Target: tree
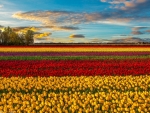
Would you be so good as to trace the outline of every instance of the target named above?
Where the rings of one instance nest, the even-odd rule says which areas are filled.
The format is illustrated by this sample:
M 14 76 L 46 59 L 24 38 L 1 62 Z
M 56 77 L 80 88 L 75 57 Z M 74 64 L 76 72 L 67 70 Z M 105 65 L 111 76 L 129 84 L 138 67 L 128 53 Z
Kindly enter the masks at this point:
M 3 33 L 0 29 L 0 44 L 2 44 L 4 39 L 3 40 L 4 36 L 3 38 Z
M 13 31 L 9 26 L 7 27 L 5 27 L 3 33 L 3 43 L 4 45 L 8 45 L 11 37 L 10 36 Z
M 9 36 L 9 45 L 20 45 L 20 42 L 18 34 L 16 32 L 12 32 Z
M 22 33 L 18 33 L 18 37 L 19 43 L 20 45 L 24 45 L 25 43 L 24 34 Z
M 28 45 L 33 43 L 34 42 L 33 35 L 34 37 L 34 32 L 32 30 L 28 30 L 25 34 L 24 38 L 25 36 L 25 44 Z
M 3 31 L 0 30 L 0 44 L 5 45 L 22 45 L 26 44 L 27 45 L 32 44 L 34 40 L 33 41 L 34 33 L 32 30 L 29 30 L 25 33 L 21 32 L 17 33 L 18 32 L 12 31 L 14 30 L 9 27 L 5 27 Z

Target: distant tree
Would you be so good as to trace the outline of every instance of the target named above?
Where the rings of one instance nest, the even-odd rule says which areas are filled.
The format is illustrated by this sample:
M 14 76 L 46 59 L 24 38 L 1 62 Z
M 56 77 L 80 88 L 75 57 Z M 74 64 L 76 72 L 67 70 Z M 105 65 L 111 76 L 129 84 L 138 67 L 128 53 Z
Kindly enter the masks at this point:
M 25 34 L 24 38 L 25 36 L 25 44 L 28 45 L 33 43 L 34 41 L 33 36 L 34 38 L 34 32 L 32 30 L 28 30 Z
M 8 34 L 8 35 L 12 33 L 13 31 L 9 26 L 4 28 L 4 32 L 7 32 Z
M 3 38 L 3 33 L 0 29 L 0 43 L 1 45 L 4 41 L 3 42 L 4 38 L 3 40 L 4 36 Z
M 10 27 L 6 27 L 5 29 L 4 27 L 4 30 L 2 34 L 3 35 L 3 39 L 2 44 L 7 45 L 8 45 L 9 40 L 9 36 L 12 31 Z
M 25 40 L 24 35 L 23 33 L 18 33 L 18 37 L 19 43 L 20 45 L 24 45 L 25 44 Z
M 9 36 L 9 45 L 20 45 L 20 42 L 18 34 L 16 32 L 12 32 Z
M 0 44 L 5 45 L 28 45 L 33 43 L 34 42 L 33 38 L 34 36 L 34 32 L 31 30 L 29 30 L 25 33 L 18 33 L 14 31 L 9 27 L 5 27 L 4 30 L 5 31 L 1 31 L 0 29 Z

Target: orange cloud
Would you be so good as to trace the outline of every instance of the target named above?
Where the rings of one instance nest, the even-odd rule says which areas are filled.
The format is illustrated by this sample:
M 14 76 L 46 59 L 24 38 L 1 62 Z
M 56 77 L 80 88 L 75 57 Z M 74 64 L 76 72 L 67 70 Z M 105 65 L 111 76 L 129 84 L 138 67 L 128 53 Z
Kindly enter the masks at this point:
M 80 28 L 76 27 L 78 24 L 97 23 L 106 23 L 119 25 L 117 24 L 124 25 L 127 23 L 134 21 L 149 21 L 150 17 L 150 15 L 142 16 L 140 16 L 147 12 L 148 7 L 150 9 L 149 5 L 147 4 L 150 4 L 150 0 L 108 0 L 101 0 L 101 2 L 105 2 L 110 3 L 110 6 L 114 8 L 117 8 L 117 10 L 113 10 L 110 12 L 95 12 L 91 13 L 81 12 L 61 11 L 40 11 L 22 12 L 18 12 L 12 15 L 15 18 L 25 20 L 42 22 L 40 23 L 44 26 L 49 26 L 50 29 L 57 30 L 64 30 L 68 31 L 73 30 L 77 30 Z
M 16 13 L 12 16 L 15 18 L 24 20 L 37 21 L 41 22 L 44 26 L 50 26 L 48 27 L 54 30 L 79 30 L 79 28 L 77 27 L 75 27 L 72 25 L 84 23 L 89 23 L 103 21 L 107 21 L 114 24 L 114 21 L 125 23 L 130 21 L 132 19 L 130 18 L 120 17 L 116 16 L 117 14 L 94 13 L 80 13 L 60 11 L 35 11 L 31 12 L 24 12 L 26 13 L 20 12 Z
M 147 4 L 150 3 L 150 1 L 148 0 L 99 0 L 102 2 L 107 2 L 113 5 L 112 7 L 111 5 L 111 7 L 123 10 L 130 10 L 134 9 L 135 10 L 139 10 L 140 8 L 138 7 L 142 7 L 140 6 L 145 5 L 147 7 L 148 7 Z
M 39 33 L 34 35 L 34 38 L 40 38 L 47 37 L 53 33 L 45 32 L 43 33 Z
M 137 5 L 133 2 L 124 2 L 125 7 L 131 8 L 129 7 L 135 7 Z
M 35 32 L 41 30 L 40 28 L 34 27 L 15 27 L 11 29 L 15 30 L 13 31 L 19 32 L 23 32 L 24 33 L 28 31 L 29 30 L 31 30 Z

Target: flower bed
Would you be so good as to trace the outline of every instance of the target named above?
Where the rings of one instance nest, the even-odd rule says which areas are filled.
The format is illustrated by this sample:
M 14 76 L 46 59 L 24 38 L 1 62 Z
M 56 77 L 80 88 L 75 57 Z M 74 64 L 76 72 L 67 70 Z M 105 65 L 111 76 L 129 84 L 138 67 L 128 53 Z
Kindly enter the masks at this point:
M 0 92 L 1 90 L 0 97 L 0 110 L 5 112 L 9 112 L 14 111 L 14 113 L 23 112 L 41 112 L 39 113 L 48 112 L 66 112 L 64 113 L 71 112 L 107 112 L 105 111 L 112 112 L 134 112 L 138 113 L 150 111 L 150 95 L 149 93 L 150 89 L 149 84 L 150 80 L 150 76 L 127 76 L 123 77 L 115 76 L 104 76 L 106 77 L 94 76 L 86 77 L 85 75 L 80 77 L 47 77 L 49 78 L 41 77 L 25 77 L 27 78 L 16 77 L 6 78 L 0 77 Z
M 0 52 L 0 56 L 145 56 L 150 55 L 150 52 Z
M 101 76 L 106 75 L 139 75 L 150 74 L 150 60 L 148 59 L 140 59 L 142 60 L 137 59 L 131 60 L 133 59 L 127 60 L 115 60 L 111 59 L 113 60 L 33 60 L 18 60 L 14 61 L 10 60 L 5 60 L 0 62 L 0 75 L 5 77 L 16 76 L 61 76 L 91 76 L 89 75 L 93 76 L 97 75 Z
M 73 47 L 75 46 L 71 47 L 34 47 L 36 48 L 32 47 L 28 47 L 29 46 L 25 47 L 2 47 L 0 48 L 0 52 L 138 52 L 142 51 L 144 52 L 148 52 L 150 51 L 150 47 L 122 47 L 124 48 L 120 47 Z
M 0 112 L 5 113 L 11 112 L 16 113 L 28 112 L 29 113 L 37 113 L 35 112 L 44 113 L 48 112 L 55 113 L 55 112 L 62 113 L 91 113 L 95 112 L 100 113 L 105 113 L 107 112 L 112 113 L 116 112 L 121 113 L 125 112 L 138 113 L 148 113 L 150 110 L 150 56 L 150 46 L 110 46 L 49 46 L 32 46 L 20 47 L 22 46 L 14 47 L 6 47 L 0 46 Z

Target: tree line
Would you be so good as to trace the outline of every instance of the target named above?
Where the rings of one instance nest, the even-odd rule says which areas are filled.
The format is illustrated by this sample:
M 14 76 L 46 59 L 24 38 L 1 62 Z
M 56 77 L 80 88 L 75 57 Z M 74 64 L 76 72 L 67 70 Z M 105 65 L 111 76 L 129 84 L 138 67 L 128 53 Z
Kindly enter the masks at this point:
M 33 38 L 34 36 L 34 32 L 31 30 L 29 30 L 25 33 L 20 32 L 20 33 L 15 32 L 12 28 L 8 27 L 6 27 L 2 30 L 0 30 L 0 45 L 26 45 L 33 44 L 34 40 Z

